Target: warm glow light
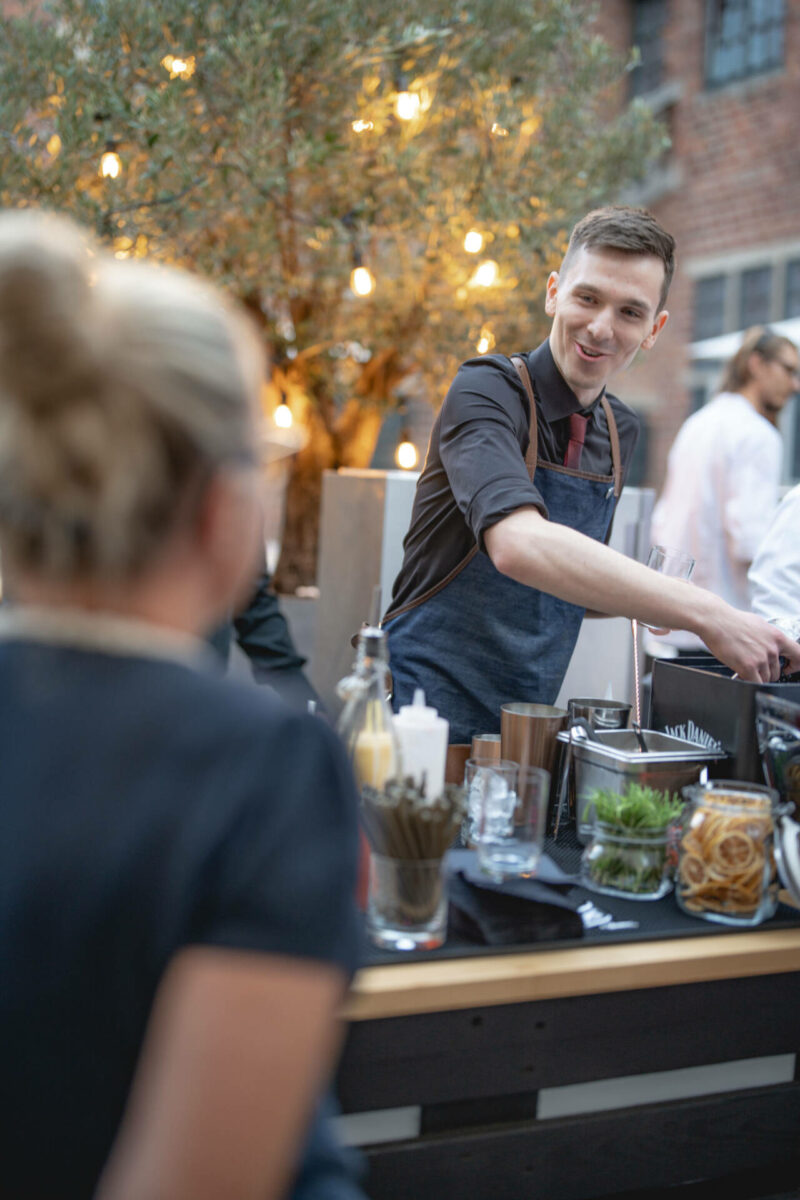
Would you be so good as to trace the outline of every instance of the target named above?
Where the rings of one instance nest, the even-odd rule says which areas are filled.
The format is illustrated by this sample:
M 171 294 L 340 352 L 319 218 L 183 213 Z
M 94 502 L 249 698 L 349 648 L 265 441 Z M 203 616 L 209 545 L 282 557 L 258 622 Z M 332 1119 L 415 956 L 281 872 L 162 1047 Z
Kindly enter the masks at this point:
M 115 151 L 107 151 L 101 156 L 100 167 L 100 175 L 104 178 L 116 179 L 120 174 L 122 169 L 122 165 L 120 157 Z
M 358 119 L 353 121 L 351 126 L 354 132 L 359 133 L 374 130 L 374 122 L 362 119 Z
M 413 470 L 416 466 L 418 462 L 418 452 L 416 446 L 410 440 L 403 440 L 398 445 L 396 452 L 395 459 L 398 466 L 404 470 Z
M 375 281 L 373 276 L 369 269 L 361 266 L 352 269 L 350 280 L 350 286 L 353 292 L 359 296 L 366 296 L 372 293 L 375 287 Z
M 481 330 L 480 336 L 476 347 L 479 354 L 485 354 L 495 347 L 496 341 L 495 336 L 486 325 Z
M 421 98 L 418 94 L 413 92 L 404 91 L 398 93 L 395 100 L 395 113 L 398 118 L 405 121 L 409 121 L 418 117 L 421 109 Z
M 178 57 L 167 54 L 161 59 L 161 64 L 165 69 L 169 71 L 171 79 L 177 78 L 188 79 L 194 74 L 196 63 L 195 56 Z
M 293 421 L 293 416 L 290 408 L 286 403 L 282 403 L 276 407 L 274 414 L 274 422 L 277 427 L 286 429 L 291 428 Z
M 479 253 L 483 247 L 484 243 L 483 235 L 478 230 L 471 230 L 465 235 L 464 242 L 464 249 L 469 253 Z
M 491 126 L 491 134 L 496 137 L 507 137 L 509 133 L 508 129 L 496 122 Z
M 489 259 L 480 263 L 470 281 L 473 286 L 491 287 L 496 283 L 499 275 L 499 267 L 496 261 Z

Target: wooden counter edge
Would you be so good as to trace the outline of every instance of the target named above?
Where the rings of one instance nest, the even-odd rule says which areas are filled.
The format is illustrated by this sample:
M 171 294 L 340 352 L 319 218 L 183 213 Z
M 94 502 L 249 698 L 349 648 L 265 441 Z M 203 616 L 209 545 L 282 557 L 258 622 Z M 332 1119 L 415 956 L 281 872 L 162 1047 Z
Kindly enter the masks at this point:
M 370 967 L 358 971 L 343 1010 L 345 1020 L 356 1021 L 564 997 L 800 971 L 800 929 L 791 929 L 571 948 L 548 951 L 513 953 Z

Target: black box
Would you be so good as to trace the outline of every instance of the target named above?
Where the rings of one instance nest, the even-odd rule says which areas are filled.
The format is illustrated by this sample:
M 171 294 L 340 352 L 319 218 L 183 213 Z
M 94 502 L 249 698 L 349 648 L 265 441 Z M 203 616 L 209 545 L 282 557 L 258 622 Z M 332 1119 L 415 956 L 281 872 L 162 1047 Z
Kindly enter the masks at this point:
M 709 764 L 710 777 L 764 783 L 764 777 L 757 741 L 755 718 L 755 696 L 758 691 L 767 692 L 800 703 L 800 682 L 762 684 L 733 678 L 730 670 L 715 659 L 703 658 L 695 661 L 685 658 L 680 660 L 656 659 L 653 665 L 649 728 L 691 740 L 721 747 L 728 757 Z

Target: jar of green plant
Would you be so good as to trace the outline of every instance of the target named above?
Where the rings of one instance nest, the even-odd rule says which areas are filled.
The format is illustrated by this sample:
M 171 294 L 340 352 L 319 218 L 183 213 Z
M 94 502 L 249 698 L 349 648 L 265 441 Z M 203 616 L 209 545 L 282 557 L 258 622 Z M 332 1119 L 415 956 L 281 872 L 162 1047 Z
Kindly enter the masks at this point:
M 679 799 L 661 791 L 633 783 L 621 794 L 606 790 L 598 790 L 592 798 L 596 812 L 596 820 L 591 841 L 583 852 L 581 863 L 581 880 L 584 886 L 596 892 L 631 899 L 658 900 L 670 891 L 669 859 L 670 825 L 676 821 L 683 807 Z

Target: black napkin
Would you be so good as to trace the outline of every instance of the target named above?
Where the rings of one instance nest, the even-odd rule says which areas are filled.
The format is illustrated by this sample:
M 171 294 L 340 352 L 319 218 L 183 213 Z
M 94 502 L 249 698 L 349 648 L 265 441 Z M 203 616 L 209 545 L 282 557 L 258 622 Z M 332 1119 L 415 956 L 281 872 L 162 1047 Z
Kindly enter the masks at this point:
M 456 863 L 448 881 L 450 907 L 449 920 L 452 931 L 475 942 L 490 945 L 507 945 L 578 938 L 583 937 L 583 925 L 576 902 L 534 879 L 518 879 L 496 882 L 478 873 L 477 865 L 462 860 Z

